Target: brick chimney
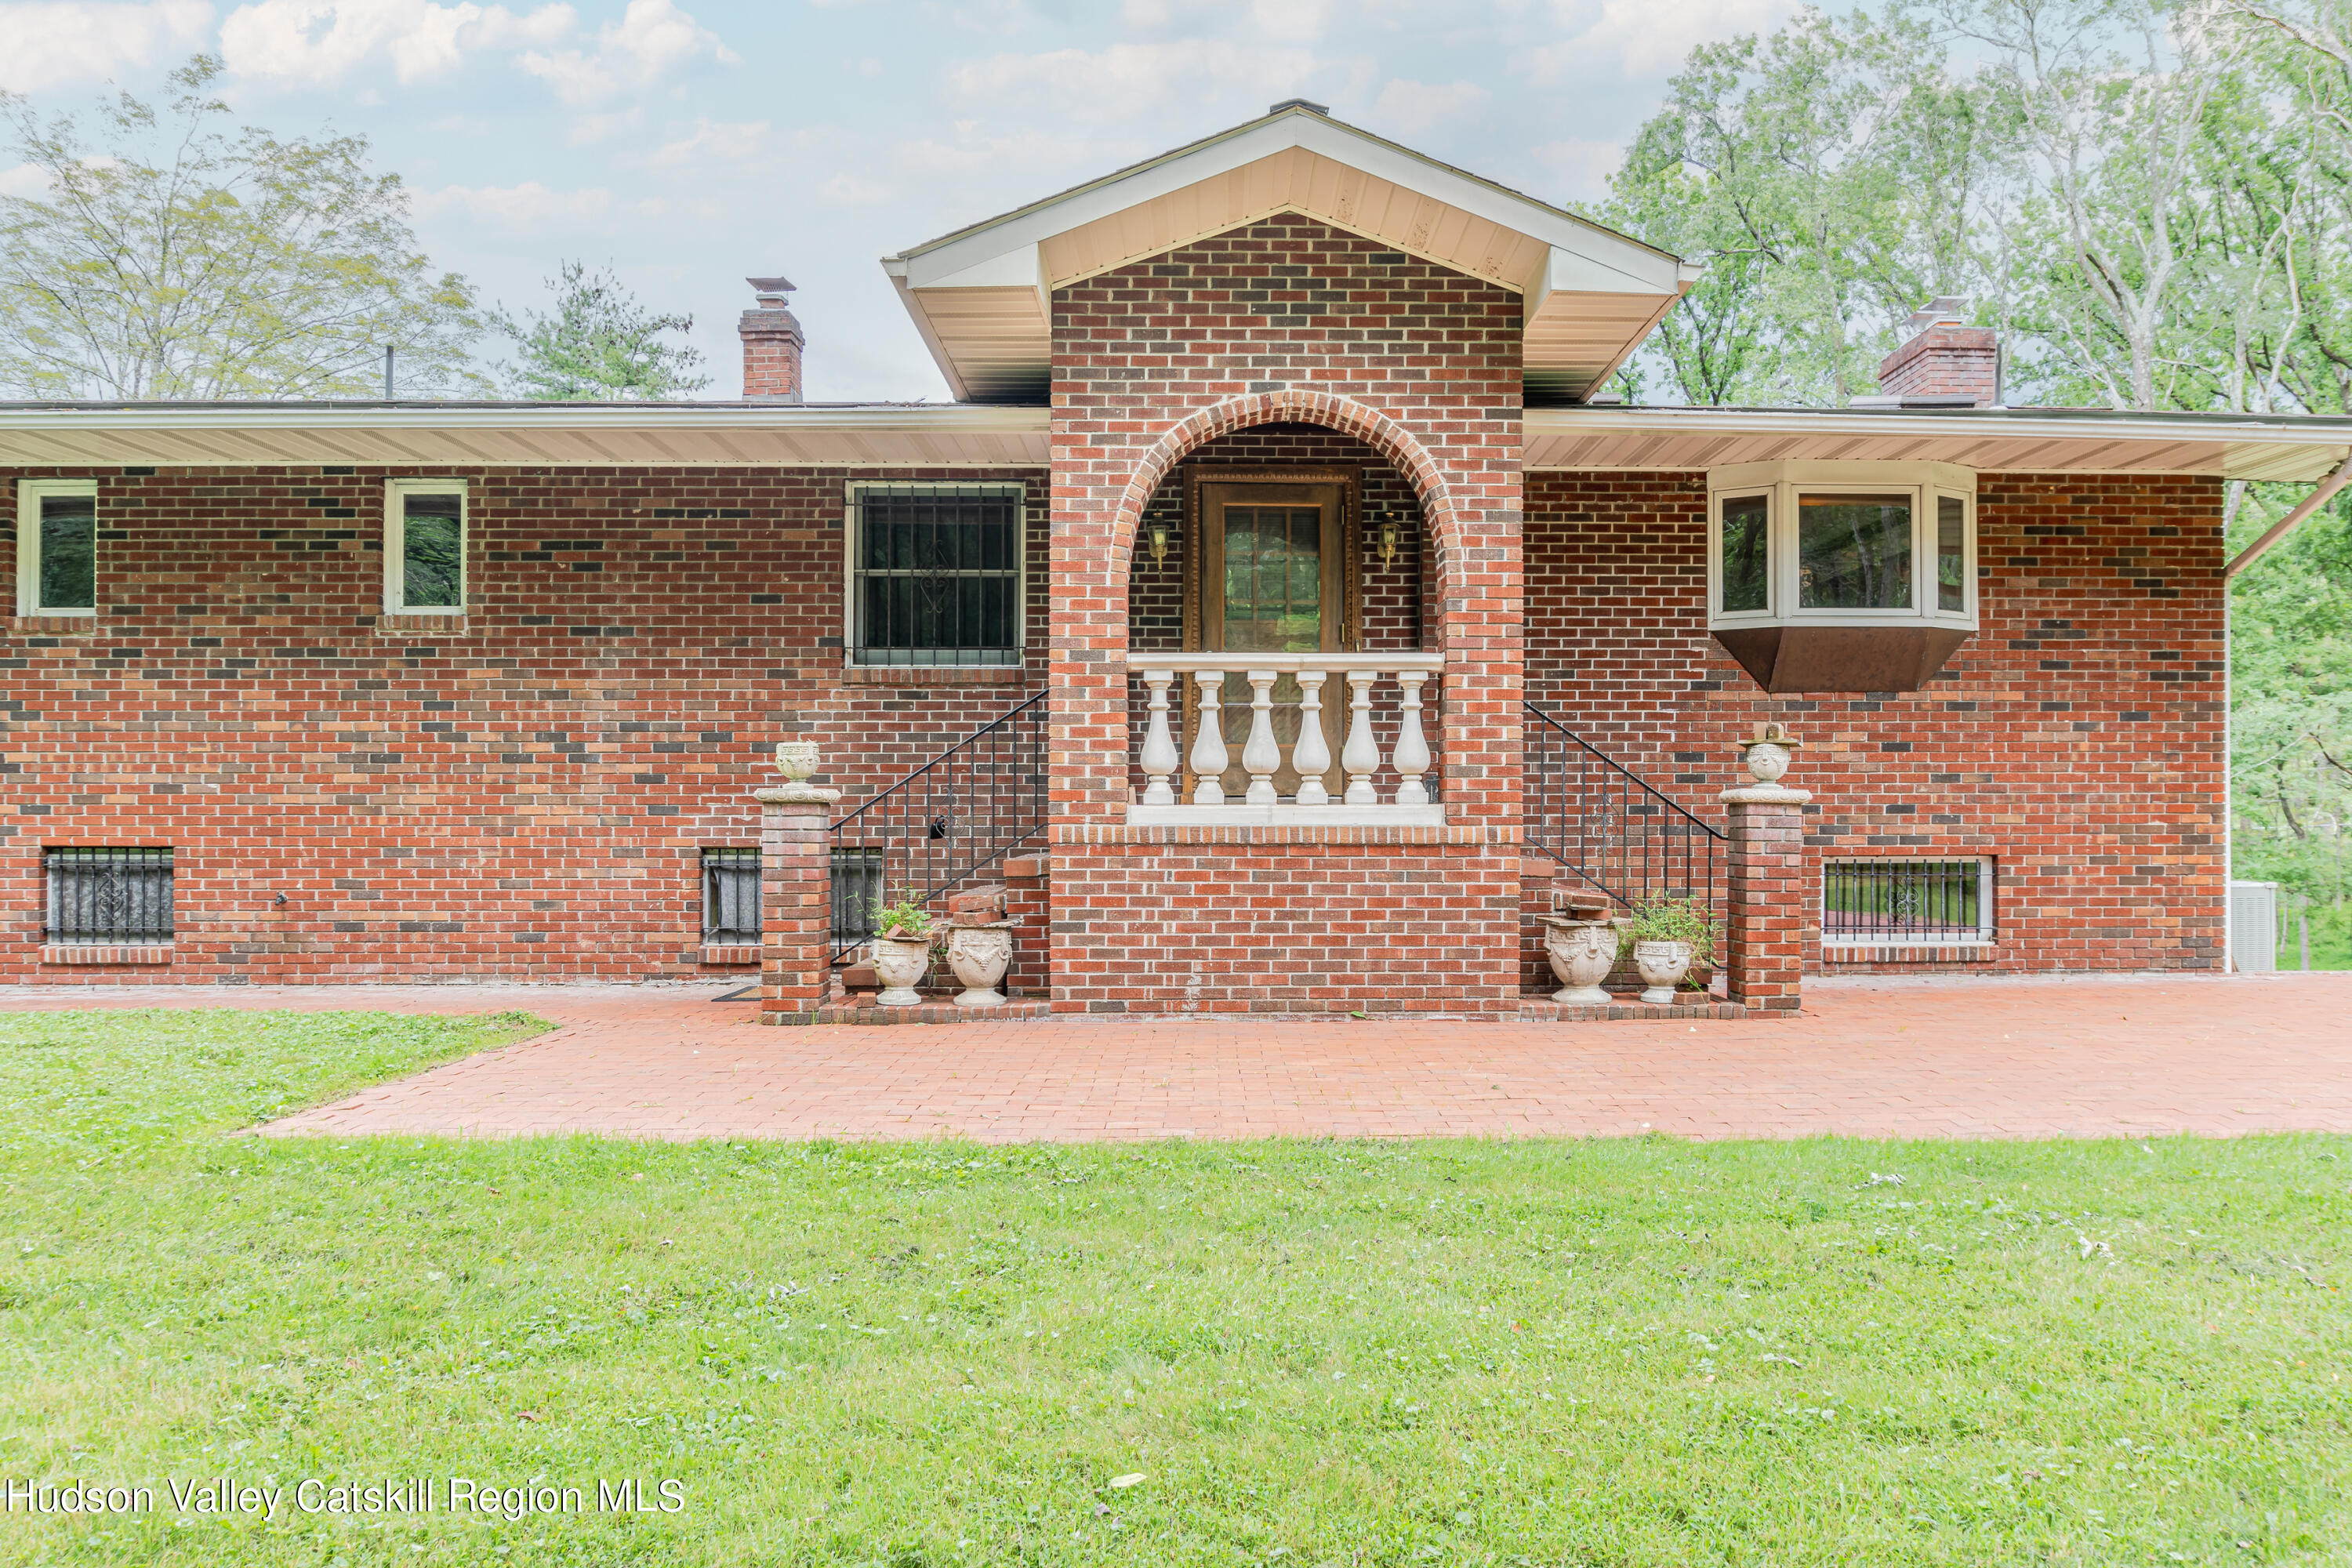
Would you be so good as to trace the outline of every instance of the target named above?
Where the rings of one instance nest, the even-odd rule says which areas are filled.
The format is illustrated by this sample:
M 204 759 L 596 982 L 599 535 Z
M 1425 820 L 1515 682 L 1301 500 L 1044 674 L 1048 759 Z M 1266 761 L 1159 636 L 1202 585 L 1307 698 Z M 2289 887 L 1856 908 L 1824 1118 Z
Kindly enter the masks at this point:
M 1913 314 L 1907 324 L 1911 336 L 1879 366 L 1880 397 L 1854 401 L 1878 405 L 1989 407 L 1998 405 L 2000 395 L 1999 352 L 1994 330 L 1965 325 L 1969 300 L 1943 296 Z
M 738 327 L 743 348 L 744 397 L 751 401 L 801 402 L 803 395 L 802 364 L 804 336 L 800 322 L 787 308 L 788 296 L 794 287 L 786 278 L 748 278 L 756 296 L 756 307 L 742 312 Z

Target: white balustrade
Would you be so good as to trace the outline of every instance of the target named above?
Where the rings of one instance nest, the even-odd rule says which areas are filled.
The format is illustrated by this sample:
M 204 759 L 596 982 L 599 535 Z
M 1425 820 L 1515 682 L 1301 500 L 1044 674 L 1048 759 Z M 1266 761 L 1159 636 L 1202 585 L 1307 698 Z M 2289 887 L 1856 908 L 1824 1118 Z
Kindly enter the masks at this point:
M 1422 688 L 1443 668 L 1441 654 L 1235 654 L 1129 653 L 1127 662 L 1140 675 L 1150 695 L 1148 728 L 1137 759 L 1147 781 L 1140 802 L 1128 808 L 1130 823 L 1228 823 L 1436 824 L 1444 821 L 1443 806 L 1432 803 L 1424 779 L 1433 761 L 1423 727 Z M 1250 782 L 1240 799 L 1228 797 L 1222 781 L 1232 760 L 1225 736 L 1224 685 L 1229 673 L 1241 673 L 1250 688 L 1250 720 L 1238 763 Z M 1186 762 L 1194 779 L 1189 803 L 1179 799 L 1179 752 L 1171 728 L 1171 687 L 1181 700 L 1187 677 L 1192 684 L 1192 742 Z M 1347 727 L 1338 763 L 1348 782 L 1341 798 L 1334 802 L 1325 781 L 1333 765 L 1325 724 L 1327 689 L 1336 701 L 1338 679 L 1347 686 Z M 1286 747 L 1276 738 L 1274 689 L 1287 675 L 1299 687 L 1297 738 Z M 1374 696 L 1391 679 L 1397 684 L 1397 725 L 1393 751 L 1384 758 L 1373 730 Z M 1296 779 L 1294 797 L 1283 798 L 1276 783 L 1286 765 Z M 1396 783 L 1385 793 L 1378 783 L 1384 766 L 1393 769 Z

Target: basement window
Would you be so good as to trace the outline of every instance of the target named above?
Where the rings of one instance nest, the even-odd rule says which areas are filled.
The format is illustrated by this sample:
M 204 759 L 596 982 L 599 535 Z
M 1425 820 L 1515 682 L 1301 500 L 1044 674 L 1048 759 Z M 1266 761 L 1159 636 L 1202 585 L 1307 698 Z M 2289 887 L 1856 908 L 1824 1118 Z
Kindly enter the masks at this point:
M 129 944 L 170 942 L 174 935 L 172 848 L 63 847 L 44 851 L 46 887 L 44 941 L 49 944 Z
M 701 852 L 703 906 L 703 942 L 712 945 L 756 945 L 761 942 L 761 851 L 755 848 L 706 847 Z
M 1825 948 L 1877 949 L 1989 947 L 1994 942 L 1994 862 L 1990 857 L 1934 860 L 1872 858 L 1824 861 L 1821 941 Z
M 22 616 L 94 616 L 96 613 L 96 481 L 92 479 L 32 479 L 18 481 L 16 614 Z
M 394 479 L 387 482 L 384 552 L 385 563 L 384 612 L 393 615 L 464 615 L 467 602 L 467 500 L 466 482 L 461 479 Z
M 848 491 L 847 645 L 855 664 L 923 667 L 1019 664 L 1024 635 L 1025 488 L 1019 484 L 852 484 Z

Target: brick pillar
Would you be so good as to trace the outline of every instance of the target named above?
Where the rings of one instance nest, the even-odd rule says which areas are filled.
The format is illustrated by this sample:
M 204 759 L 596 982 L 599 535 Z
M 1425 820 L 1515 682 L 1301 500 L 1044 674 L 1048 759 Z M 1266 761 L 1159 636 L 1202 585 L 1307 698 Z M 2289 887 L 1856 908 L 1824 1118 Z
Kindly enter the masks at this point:
M 1727 915 L 1722 958 L 1727 998 L 1755 1014 L 1794 1013 L 1801 1007 L 1804 925 L 1809 906 L 1806 884 L 1802 809 L 1811 795 L 1777 783 L 1797 743 L 1774 724 L 1740 748 L 1756 783 L 1720 794 L 1728 812 Z
M 1011 857 L 1003 865 L 1007 895 L 1005 916 L 1014 926 L 1014 950 L 1004 989 L 1008 997 L 1024 1000 L 1045 1000 L 1049 998 L 1050 867 L 1047 856 L 1040 854 Z
M 761 986 L 760 1017 L 762 1023 L 803 1022 L 828 998 L 831 922 L 830 819 L 840 792 L 809 785 L 803 775 L 751 792 L 761 809 Z M 808 745 L 806 771 L 814 771 L 814 746 Z

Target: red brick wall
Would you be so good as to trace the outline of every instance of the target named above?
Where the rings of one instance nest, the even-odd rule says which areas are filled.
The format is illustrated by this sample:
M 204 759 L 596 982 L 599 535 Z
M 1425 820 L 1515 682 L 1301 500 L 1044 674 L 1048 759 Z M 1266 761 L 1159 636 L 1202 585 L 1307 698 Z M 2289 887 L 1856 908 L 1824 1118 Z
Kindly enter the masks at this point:
M 2004 970 L 2215 968 L 2221 962 L 2224 894 L 2221 773 L 2225 731 L 2220 481 L 2194 478 L 1987 474 L 1979 480 L 1979 630 L 1920 693 L 1773 698 L 1764 694 L 1706 633 L 1703 476 L 1696 474 L 1535 474 L 1527 478 L 1528 688 L 1530 699 L 1717 826 L 1725 820 L 1715 795 L 1739 778 L 1732 742 L 1767 718 L 1787 721 L 1805 742 L 1787 782 L 1814 793 L 1807 816 L 1808 886 L 1817 900 L 1822 856 L 1995 856 L 2000 945 L 1988 967 Z M 1807 942 L 1818 964 L 1817 921 Z
M 1442 790 L 1454 823 L 1517 837 L 1519 811 L 1519 300 L 1510 293 L 1294 215 L 1281 216 L 1089 279 L 1055 294 L 1052 451 L 1055 515 L 1052 597 L 1054 682 L 1055 982 L 1061 1006 L 1115 1002 L 1103 979 L 1157 944 L 1231 940 L 1161 901 L 1171 870 L 1148 834 L 1124 828 L 1132 738 L 1126 672 L 1132 547 L 1137 523 L 1175 466 L 1232 432 L 1278 425 L 1316 424 L 1368 444 L 1409 479 L 1422 500 L 1437 583 L 1435 647 L 1445 652 Z M 1275 876 L 1290 919 L 1267 925 L 1244 970 L 1225 971 L 1226 1006 L 1335 1006 L 1383 993 L 1370 971 L 1339 970 L 1318 926 L 1368 899 L 1358 860 L 1336 844 L 1286 853 L 1278 869 L 1260 864 L 1268 846 L 1248 834 L 1183 858 L 1211 900 Z M 1443 928 L 1410 919 L 1387 893 L 1400 932 L 1374 967 L 1382 973 L 1454 973 L 1454 988 L 1475 995 L 1517 992 L 1517 853 L 1507 849 L 1455 865 L 1463 921 Z M 1187 983 L 1145 986 L 1149 1006 L 1191 1007 Z
M 870 678 L 918 684 L 845 685 L 842 667 L 843 496 L 845 478 L 971 479 L 910 471 L 499 470 L 472 476 L 472 611 L 462 628 L 381 624 L 383 469 L 100 473 L 101 614 L 88 633 L 12 620 L 0 639 L 0 980 L 286 981 L 337 979 L 641 977 L 699 973 L 698 848 L 760 842 L 750 787 L 773 775 L 763 760 L 778 739 L 806 732 L 824 743 L 830 782 L 853 803 L 1006 710 L 1041 683 L 1045 637 L 1045 476 L 1031 483 L 1029 662 L 1005 683 L 942 687 L 909 671 Z M 172 966 L 131 971 L 38 964 L 43 846 L 173 846 L 179 934 Z M 14 538 L 0 542 L 0 595 L 13 606 Z
M 1343 829 L 1097 828 L 1090 841 L 1058 843 L 1053 866 L 1055 925 L 1083 920 L 1097 940 L 1055 945 L 1057 1009 L 1102 1013 L 1438 1012 L 1513 1016 L 1520 998 L 1518 847 L 1496 829 L 1383 829 L 1377 840 Z

